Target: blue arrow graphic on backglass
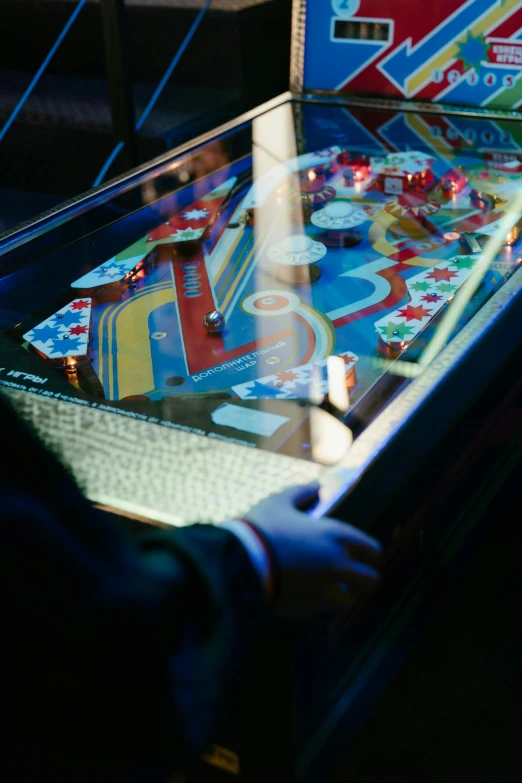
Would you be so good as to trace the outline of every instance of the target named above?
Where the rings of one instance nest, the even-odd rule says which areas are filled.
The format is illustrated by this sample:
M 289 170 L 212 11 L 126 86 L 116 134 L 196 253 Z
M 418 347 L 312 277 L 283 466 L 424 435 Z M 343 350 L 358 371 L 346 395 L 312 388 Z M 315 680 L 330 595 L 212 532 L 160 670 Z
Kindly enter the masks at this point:
M 412 37 L 406 40 L 378 65 L 378 68 L 406 95 L 406 83 L 417 70 L 423 67 L 444 48 L 450 44 L 460 35 L 471 27 L 479 17 L 498 4 L 498 0 L 469 0 L 443 22 L 431 33 L 415 46 L 412 48 Z

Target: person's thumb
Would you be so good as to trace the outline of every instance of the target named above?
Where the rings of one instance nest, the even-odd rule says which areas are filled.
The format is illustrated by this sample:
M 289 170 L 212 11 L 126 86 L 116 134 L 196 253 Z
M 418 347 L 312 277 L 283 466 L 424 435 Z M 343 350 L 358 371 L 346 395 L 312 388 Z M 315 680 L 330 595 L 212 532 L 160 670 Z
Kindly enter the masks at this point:
M 320 485 L 318 480 L 307 485 L 300 485 L 289 488 L 283 493 L 290 504 L 295 508 L 302 511 L 305 511 L 311 508 L 318 499 Z

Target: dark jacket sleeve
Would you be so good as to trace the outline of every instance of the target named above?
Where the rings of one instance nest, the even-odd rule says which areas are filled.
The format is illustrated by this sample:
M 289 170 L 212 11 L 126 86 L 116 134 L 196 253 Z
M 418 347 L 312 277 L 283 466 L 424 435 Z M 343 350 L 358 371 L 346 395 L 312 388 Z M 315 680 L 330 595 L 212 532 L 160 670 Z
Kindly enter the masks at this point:
M 62 466 L 0 399 L 0 424 L 3 434 L 4 463 L 0 483 L 1 502 L 2 688 L 3 714 L 9 716 L 9 734 L 45 750 L 101 763 L 140 765 L 167 763 L 182 770 L 186 757 L 199 753 L 212 737 L 213 729 L 226 713 L 238 676 L 255 640 L 270 618 L 259 580 L 241 543 L 230 533 L 208 525 L 194 525 L 183 529 L 151 531 L 131 541 L 101 512 L 91 507 Z

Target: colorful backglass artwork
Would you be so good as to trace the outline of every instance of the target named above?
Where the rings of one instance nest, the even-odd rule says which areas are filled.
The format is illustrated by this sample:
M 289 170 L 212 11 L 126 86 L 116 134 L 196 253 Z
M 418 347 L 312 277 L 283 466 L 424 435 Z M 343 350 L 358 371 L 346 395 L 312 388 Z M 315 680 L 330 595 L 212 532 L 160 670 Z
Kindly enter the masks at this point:
M 307 0 L 304 35 L 304 72 L 300 78 L 304 90 L 346 91 L 350 93 L 497 109 L 516 109 L 522 106 L 522 3 L 518 0 L 446 0 L 421 4 L 416 0 L 401 0 L 386 4 L 375 0 Z

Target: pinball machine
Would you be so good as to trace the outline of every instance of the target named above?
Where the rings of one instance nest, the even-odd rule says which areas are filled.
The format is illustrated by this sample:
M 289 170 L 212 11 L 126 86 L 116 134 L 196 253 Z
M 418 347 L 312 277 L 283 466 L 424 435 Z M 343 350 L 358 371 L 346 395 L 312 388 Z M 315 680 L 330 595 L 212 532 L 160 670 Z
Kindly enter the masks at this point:
M 0 386 L 74 472 L 90 500 L 122 517 L 173 525 L 241 516 L 258 500 L 289 485 L 319 479 L 322 499 L 312 515 L 334 514 L 366 529 L 385 543 L 384 586 L 374 598 L 345 615 L 310 626 L 281 626 L 271 631 L 247 674 L 232 720 L 206 754 L 192 779 L 321 780 L 340 736 L 349 737 L 401 661 L 424 600 L 479 526 L 485 486 L 500 488 L 519 455 L 521 433 L 513 432 L 500 449 L 487 449 L 505 413 L 520 397 L 522 282 L 522 4 L 517 0 L 446 0 L 416 13 L 416 2 L 403 0 L 384 13 L 378 0 L 294 0 L 291 91 L 211 133 L 0 237 Z

